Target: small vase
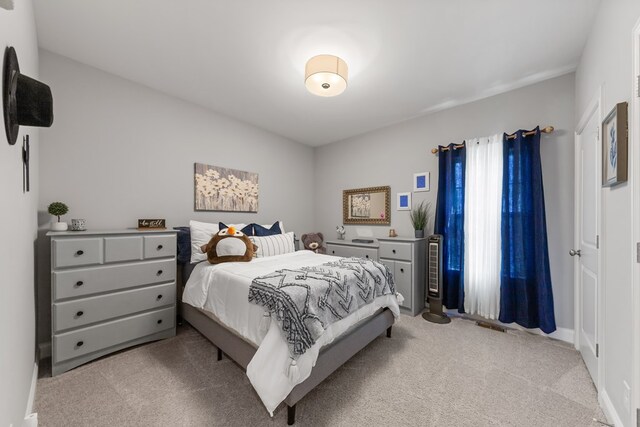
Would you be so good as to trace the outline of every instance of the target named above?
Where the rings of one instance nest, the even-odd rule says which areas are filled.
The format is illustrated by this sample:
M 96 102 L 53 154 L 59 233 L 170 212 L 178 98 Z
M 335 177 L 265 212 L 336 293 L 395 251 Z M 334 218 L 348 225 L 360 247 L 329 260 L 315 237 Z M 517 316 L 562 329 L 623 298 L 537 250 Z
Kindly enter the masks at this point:
M 415 238 L 424 238 L 424 230 L 415 230 Z
M 52 231 L 66 231 L 68 228 L 68 226 L 66 222 L 53 222 L 51 228 Z

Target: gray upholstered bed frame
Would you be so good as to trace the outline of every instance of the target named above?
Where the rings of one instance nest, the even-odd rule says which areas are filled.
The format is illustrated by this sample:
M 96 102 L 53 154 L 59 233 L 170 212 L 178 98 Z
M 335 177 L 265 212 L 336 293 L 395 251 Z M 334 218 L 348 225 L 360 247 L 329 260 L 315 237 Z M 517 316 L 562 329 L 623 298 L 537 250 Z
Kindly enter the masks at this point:
M 394 322 L 394 317 L 390 310 L 386 308 L 378 311 L 371 317 L 357 324 L 348 334 L 344 335 L 329 345 L 321 349 L 317 362 L 310 375 L 306 380 L 296 386 L 284 400 L 288 409 L 288 425 L 293 425 L 295 421 L 295 410 L 297 402 L 358 352 L 380 335 L 386 331 L 387 337 L 391 337 L 391 329 Z M 207 316 L 197 309 L 185 303 L 179 302 L 181 317 L 216 346 L 218 350 L 218 360 L 222 360 L 223 352 L 245 370 L 257 349 L 224 326 Z M 178 294 L 182 296 L 182 288 L 194 267 L 187 264 L 181 270 L 180 290 Z

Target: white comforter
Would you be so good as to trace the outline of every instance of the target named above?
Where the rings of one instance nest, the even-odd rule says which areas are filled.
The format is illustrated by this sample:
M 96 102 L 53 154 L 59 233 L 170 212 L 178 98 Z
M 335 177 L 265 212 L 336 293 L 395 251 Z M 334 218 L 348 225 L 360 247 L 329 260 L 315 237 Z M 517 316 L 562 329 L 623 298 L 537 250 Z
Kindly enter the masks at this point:
M 288 346 L 277 323 L 272 321 L 266 334 L 260 330 L 260 322 L 265 311 L 260 307 L 247 301 L 249 288 L 254 278 L 285 268 L 296 268 L 319 265 L 333 260 L 337 257 L 317 254 L 310 251 L 300 251 L 272 257 L 257 258 L 248 263 L 227 263 L 212 265 L 204 261 L 195 267 L 185 287 L 183 301 L 195 307 L 211 312 L 225 325 L 259 348 L 247 368 L 247 375 L 256 391 L 271 415 L 275 409 L 286 397 L 295 386 L 308 378 L 317 360 L 320 349 L 331 342 L 360 321 L 374 314 L 379 308 L 386 307 L 390 308 L 395 317 L 399 318 L 399 308 L 396 296 L 392 295 L 382 296 L 343 319 L 332 324 L 310 349 L 296 360 L 300 375 L 298 381 L 292 382 L 287 375 L 290 362 Z

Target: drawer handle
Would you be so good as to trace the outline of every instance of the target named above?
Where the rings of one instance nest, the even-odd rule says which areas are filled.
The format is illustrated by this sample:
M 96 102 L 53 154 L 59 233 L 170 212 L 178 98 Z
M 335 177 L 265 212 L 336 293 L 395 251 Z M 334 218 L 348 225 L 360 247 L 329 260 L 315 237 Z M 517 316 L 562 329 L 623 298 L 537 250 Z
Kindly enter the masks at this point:
M 402 268 L 399 270 L 403 273 L 404 273 L 404 269 Z
M 84 254 L 84 251 L 82 250 L 78 250 L 76 253 L 77 256 L 80 256 Z
M 395 248 L 394 250 L 393 248 L 392 253 L 394 253 L 395 255 L 396 251 Z
M 367 258 L 369 258 L 369 255 L 364 256 Z
M 162 319 L 159 319 L 157 322 L 157 324 L 161 324 L 162 323 Z
M 163 245 L 161 244 L 157 246 L 157 250 L 159 250 L 163 249 Z
M 162 296 L 164 295 L 160 294 L 157 296 L 157 300 L 160 300 L 164 297 Z
M 335 250 L 332 250 L 332 253 L 335 254 Z
M 76 344 L 77 347 L 82 347 L 84 343 L 83 341 L 78 341 Z
M 158 270 L 157 275 L 159 276 L 163 274 L 163 270 L 161 269 L 162 270 Z
M 77 281 L 76 284 L 77 287 L 79 287 L 83 285 L 85 283 L 82 281 Z
M 77 317 L 79 317 L 83 316 L 84 312 L 82 311 L 78 311 L 76 314 Z

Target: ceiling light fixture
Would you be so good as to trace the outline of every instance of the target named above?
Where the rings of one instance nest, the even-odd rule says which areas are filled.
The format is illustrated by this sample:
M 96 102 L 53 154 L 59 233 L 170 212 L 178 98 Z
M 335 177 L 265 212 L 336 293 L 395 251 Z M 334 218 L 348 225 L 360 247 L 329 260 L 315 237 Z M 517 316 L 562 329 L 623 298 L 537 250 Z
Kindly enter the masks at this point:
M 337 56 L 329 55 L 317 55 L 308 60 L 305 69 L 305 86 L 312 94 L 320 96 L 329 97 L 335 96 L 341 94 L 347 88 L 348 68 L 346 62 Z

